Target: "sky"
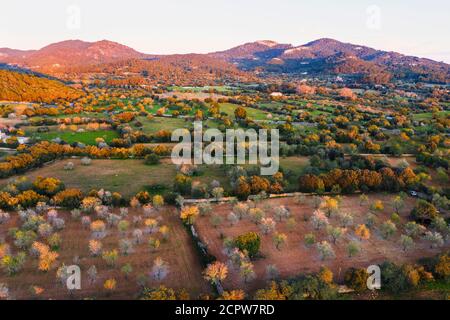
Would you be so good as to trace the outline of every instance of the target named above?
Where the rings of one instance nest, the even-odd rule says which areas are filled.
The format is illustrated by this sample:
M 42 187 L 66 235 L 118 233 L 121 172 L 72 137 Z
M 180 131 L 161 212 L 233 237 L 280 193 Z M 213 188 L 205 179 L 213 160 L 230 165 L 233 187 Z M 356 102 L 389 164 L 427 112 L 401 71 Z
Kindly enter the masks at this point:
M 106 39 L 124 44 L 144 53 L 166 54 L 173 53 L 204 53 L 223 50 L 248 42 L 259 40 L 271 40 L 299 45 L 324 37 L 385 50 L 434 59 L 450 63 L 450 1 L 446 0 L 293 0 L 136 0 L 38 0 L 2 0 L 0 15 L 0 46 L 18 49 L 38 49 L 51 43 L 71 39 L 94 41 Z

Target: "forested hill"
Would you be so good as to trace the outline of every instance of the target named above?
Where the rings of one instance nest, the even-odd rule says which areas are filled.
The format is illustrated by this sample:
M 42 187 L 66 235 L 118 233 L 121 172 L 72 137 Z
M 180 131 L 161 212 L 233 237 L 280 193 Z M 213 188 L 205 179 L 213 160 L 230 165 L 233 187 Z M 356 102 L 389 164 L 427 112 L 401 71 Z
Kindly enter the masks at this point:
M 42 102 L 48 103 L 56 101 L 59 99 L 70 100 L 76 99 L 82 95 L 82 91 L 72 88 L 57 80 L 51 80 L 44 78 L 22 73 L 5 70 L 0 70 L 0 100 L 13 101 Z

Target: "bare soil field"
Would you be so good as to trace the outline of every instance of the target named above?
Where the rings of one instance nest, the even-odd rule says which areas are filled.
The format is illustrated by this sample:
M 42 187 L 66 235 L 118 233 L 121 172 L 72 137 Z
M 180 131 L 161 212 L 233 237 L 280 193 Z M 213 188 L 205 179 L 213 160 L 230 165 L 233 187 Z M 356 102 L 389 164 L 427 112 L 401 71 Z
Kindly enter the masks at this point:
M 254 270 L 257 276 L 254 281 L 246 283 L 239 277 L 238 270 L 230 269 L 230 273 L 224 284 L 225 288 L 232 289 L 245 287 L 250 291 L 263 287 L 265 283 L 266 266 L 274 265 L 278 268 L 281 278 L 287 278 L 301 274 L 316 272 L 323 266 L 329 267 L 333 272 L 336 280 L 342 280 L 345 271 L 351 267 L 365 267 L 388 260 L 398 263 L 411 262 L 423 257 L 436 255 L 445 249 L 432 249 L 425 240 L 416 240 L 414 248 L 405 252 L 399 242 L 399 238 L 403 232 L 403 226 L 408 220 L 408 216 L 416 200 L 412 198 L 406 199 L 404 208 L 400 212 L 401 222 L 394 236 L 387 240 L 383 239 L 380 234 L 378 228 L 380 224 L 388 219 L 394 211 L 390 205 L 393 195 L 375 194 L 370 196 L 370 203 L 376 200 L 382 200 L 385 207 L 383 211 L 377 214 L 377 223 L 371 231 L 371 237 L 367 240 L 360 240 L 355 234 L 355 226 L 365 223 L 365 218 L 369 211 L 369 205 L 361 206 L 358 196 L 344 196 L 339 210 L 351 213 L 354 218 L 354 225 L 349 227 L 342 238 L 334 244 L 324 230 L 316 231 L 311 224 L 310 219 L 315 209 L 311 197 L 307 197 L 306 204 L 297 204 L 293 198 L 285 198 L 266 200 L 257 205 L 266 212 L 266 217 L 273 215 L 273 210 L 267 208 L 268 204 L 272 209 L 282 204 L 289 209 L 297 224 L 294 231 L 290 232 L 285 221 L 277 222 L 276 231 L 287 234 L 287 242 L 278 251 L 272 241 L 272 234 L 263 235 L 256 224 L 247 219 L 243 219 L 233 226 L 226 220 L 228 213 L 233 210 L 231 204 L 223 204 L 213 207 L 213 213 L 222 216 L 223 222 L 219 227 L 213 228 L 209 217 L 201 217 L 196 220 L 195 227 L 202 241 L 207 244 L 209 252 L 221 261 L 226 262 L 227 258 L 223 251 L 223 238 L 228 237 L 235 237 L 251 231 L 256 232 L 261 235 L 261 257 L 254 259 Z M 312 232 L 316 237 L 316 242 L 326 240 L 332 245 L 336 255 L 334 259 L 321 260 L 315 246 L 307 248 L 304 243 L 304 235 Z M 357 241 L 361 249 L 360 253 L 350 258 L 347 252 L 347 246 L 350 241 Z M 333 217 L 328 220 L 334 226 L 339 226 L 338 221 Z
M 91 235 L 89 228 L 84 228 L 79 220 L 73 220 L 67 212 L 59 212 L 59 216 L 65 218 L 66 226 L 60 233 L 62 241 L 55 267 L 46 273 L 37 270 L 37 260 L 28 255 L 24 269 L 15 276 L 7 276 L 4 272 L 0 272 L 0 282 L 8 285 L 12 299 L 28 299 L 33 298 L 30 289 L 33 285 L 45 289 L 40 295 L 34 297 L 38 299 L 81 299 L 85 298 L 106 299 L 137 299 L 140 291 L 137 280 L 140 275 L 146 275 L 148 287 L 157 287 L 161 284 L 174 289 L 185 289 L 194 299 L 201 293 L 208 293 L 211 289 L 210 285 L 203 280 L 202 273 L 202 268 L 198 254 L 193 247 L 190 238 L 173 208 L 168 207 L 161 210 L 152 217 L 162 217 L 161 225 L 169 226 L 169 239 L 161 242 L 160 248 L 154 252 L 149 249 L 148 242 L 149 235 L 144 235 L 142 243 L 134 246 L 134 251 L 127 256 L 120 255 L 116 267 L 112 268 L 107 266 L 101 256 L 95 257 L 90 256 L 88 245 Z M 61 281 L 56 278 L 56 269 L 64 263 L 66 266 L 75 264 L 74 257 L 80 258 L 78 264 L 81 269 L 81 290 L 76 290 L 71 294 L 62 286 Z M 119 249 L 119 240 L 125 238 L 131 239 L 131 233 L 133 229 L 132 224 L 126 236 L 120 235 L 116 227 L 107 228 L 107 236 L 101 240 L 104 250 Z M 152 279 L 150 275 L 154 260 L 159 256 L 169 265 L 169 272 L 166 278 L 159 282 Z M 0 225 L 0 236 L 5 237 L 11 248 L 14 248 L 11 237 L 6 237 L 8 228 L 17 227 L 18 219 L 17 214 L 12 214 L 12 218 L 6 225 Z M 86 272 L 91 265 L 96 265 L 98 277 L 95 283 L 91 285 Z M 108 293 L 103 287 L 104 281 L 113 277 L 117 282 L 117 287 L 112 293 Z M 127 278 L 120 270 L 125 263 L 131 263 L 133 270 Z M 133 216 L 142 215 L 142 209 L 130 209 L 127 220 L 131 222 Z M 151 234 L 156 238 L 161 238 L 159 234 Z M 142 223 L 138 228 L 142 228 Z

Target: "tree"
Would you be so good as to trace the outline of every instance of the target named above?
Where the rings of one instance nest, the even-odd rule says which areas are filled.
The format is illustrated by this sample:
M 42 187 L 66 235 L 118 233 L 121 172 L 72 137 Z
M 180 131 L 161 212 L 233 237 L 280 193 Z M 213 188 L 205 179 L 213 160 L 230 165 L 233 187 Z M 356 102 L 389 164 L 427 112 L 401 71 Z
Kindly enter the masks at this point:
M 97 256 L 101 254 L 102 248 L 102 244 L 100 241 L 96 240 L 90 240 L 89 243 L 89 250 L 92 256 Z
M 380 212 L 384 210 L 384 205 L 382 201 L 381 200 L 377 200 L 371 205 L 370 210 L 375 213 L 378 212 Z
M 430 203 L 424 200 L 420 199 L 421 200 L 418 200 L 415 206 L 411 212 L 411 216 L 416 222 L 423 223 L 429 223 L 439 215 L 437 209 Z
M 224 189 L 220 187 L 215 187 L 211 192 L 211 193 L 213 196 L 217 201 L 221 198 L 222 198 L 224 193 Z
M 318 230 L 323 228 L 327 226 L 329 223 L 328 219 L 324 213 L 320 210 L 315 210 L 311 219 L 311 222 L 314 228 L 314 229 Z
M 328 218 L 332 216 L 331 215 L 337 212 L 339 206 L 338 202 L 335 198 L 325 197 L 325 201 L 323 202 L 321 206 L 324 211 L 325 211 L 326 215 Z
M 326 241 L 322 241 L 322 242 L 317 243 L 317 249 L 322 260 L 325 260 L 329 258 L 333 258 L 335 257 L 335 253 L 333 249 L 330 244 Z
M 154 261 L 151 273 L 152 278 L 157 281 L 160 281 L 164 279 L 167 275 L 169 271 L 169 269 L 168 265 L 161 257 L 157 257 Z
M 195 221 L 199 214 L 199 210 L 197 206 L 193 206 L 189 207 L 186 207 L 181 210 L 180 217 L 183 221 L 185 223 L 189 225 L 192 225 Z
M 390 220 L 387 220 L 380 226 L 380 230 L 381 234 L 384 239 L 387 239 L 394 235 L 397 230 L 397 228 L 394 223 Z
M 256 275 L 254 271 L 254 267 L 252 263 L 249 261 L 242 261 L 241 265 L 240 266 L 240 275 L 244 280 L 245 283 L 247 283 L 252 280 L 256 278 Z
M 286 223 L 287 229 L 288 227 L 289 232 L 293 232 L 295 229 L 297 225 L 297 221 L 292 217 L 293 218 L 289 218 Z
M 276 222 L 271 218 L 262 218 L 259 226 L 264 235 L 267 235 L 273 232 L 274 231 L 276 226 Z
M 239 219 L 242 219 L 247 216 L 249 208 L 245 203 L 241 202 L 239 203 L 238 203 L 233 207 L 233 211 Z
M 280 222 L 283 220 L 281 219 L 287 218 L 290 216 L 290 212 L 289 211 L 286 207 L 282 205 L 282 206 L 277 207 L 274 209 L 275 213 L 275 215 L 276 219 Z
M 414 247 L 414 241 L 410 236 L 406 235 L 401 235 L 400 240 L 400 242 L 402 246 L 404 251 L 406 251 Z
M 440 247 L 444 245 L 444 241 L 443 237 L 439 232 L 435 232 L 427 231 L 425 235 L 425 239 L 430 242 L 431 242 L 431 248 L 436 248 Z
M 406 235 L 411 237 L 412 238 L 416 238 L 420 236 L 421 234 L 426 232 L 426 228 L 423 226 L 419 224 L 414 221 L 410 221 L 405 224 L 405 229 Z
M 104 251 L 102 255 L 103 260 L 104 260 L 109 267 L 115 267 L 118 257 L 118 250 L 114 249 L 109 251 Z
M 245 296 L 245 292 L 242 290 L 233 290 L 229 291 L 224 291 L 220 299 L 223 300 L 233 301 L 234 300 L 244 300 Z
M 112 279 L 107 279 L 104 283 L 104 288 L 108 291 L 114 291 L 116 288 L 117 283 L 115 279 L 111 278 Z
M 437 263 L 435 266 L 434 270 L 437 275 L 442 279 L 450 280 L 450 258 L 448 254 L 444 254 L 440 255 Z
M 266 278 L 269 280 L 277 280 L 279 277 L 279 271 L 276 265 L 267 265 L 266 268 Z
M 237 217 L 235 213 L 231 212 L 229 212 L 229 214 L 227 216 L 227 220 L 229 221 L 231 226 L 232 226 L 238 223 L 239 222 L 239 218 Z
M 234 112 L 236 120 L 245 120 L 247 117 L 247 113 L 246 109 L 240 106 L 236 108 Z
M 404 199 L 399 195 L 396 195 L 392 201 L 392 204 L 397 215 L 404 206 Z
M 152 200 L 153 205 L 155 208 L 155 209 L 159 210 L 164 204 L 164 198 L 160 195 L 155 195 Z
M 130 263 L 126 263 L 126 264 L 122 266 L 121 271 L 125 276 L 126 279 L 128 279 L 129 273 L 130 275 L 133 271 L 133 268 L 131 264 Z
M 352 257 L 358 254 L 359 253 L 361 249 L 358 243 L 354 241 L 351 241 L 347 246 L 347 250 L 349 257 Z
M 247 254 L 251 257 L 253 257 L 257 255 L 259 251 L 261 242 L 260 236 L 256 233 L 254 232 L 250 232 L 239 236 L 234 240 L 234 244 L 239 250 L 247 252 Z
M 278 232 L 274 234 L 273 238 L 273 242 L 275 246 L 279 251 L 280 249 L 280 247 L 286 243 L 287 239 L 287 235 L 283 233 L 278 233 Z
M 329 224 L 326 228 L 327 233 L 331 238 L 334 244 L 342 237 L 346 229 L 338 227 L 334 227 L 330 225 Z
M 304 239 L 305 244 L 307 247 L 311 247 L 315 243 L 316 239 L 315 235 L 311 233 L 307 233 L 309 234 L 305 234 Z
M 359 198 L 360 200 L 360 206 L 362 206 L 368 204 L 369 200 L 368 196 L 364 194 L 362 194 L 362 196 L 361 194 Z
M 215 262 L 208 265 L 204 272 L 204 278 L 208 281 L 215 285 L 217 285 L 221 283 L 221 282 L 225 280 L 228 274 L 228 270 L 227 266 L 223 263 L 218 261 Z
M 257 207 L 249 209 L 248 214 L 250 218 L 255 224 L 259 224 L 265 216 L 265 213 L 259 208 L 255 208 Z M 271 219 L 272 221 L 274 220 L 272 219 Z
M 223 220 L 223 218 L 219 215 L 215 214 L 211 216 L 210 221 L 214 228 L 216 228 L 222 224 Z

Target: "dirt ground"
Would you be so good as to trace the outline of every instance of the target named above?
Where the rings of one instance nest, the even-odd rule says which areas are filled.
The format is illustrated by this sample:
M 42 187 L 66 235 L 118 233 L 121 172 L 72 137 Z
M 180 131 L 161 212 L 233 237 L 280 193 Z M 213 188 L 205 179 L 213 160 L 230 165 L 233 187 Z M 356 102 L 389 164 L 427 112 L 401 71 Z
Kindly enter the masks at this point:
M 333 272 L 336 280 L 342 280 L 345 271 L 351 267 L 363 267 L 389 260 L 399 263 L 414 261 L 422 257 L 436 255 L 444 249 L 431 249 L 429 244 L 422 240 L 416 240 L 414 248 L 409 251 L 405 252 L 398 241 L 403 231 L 403 226 L 408 220 L 408 216 L 416 199 L 408 198 L 405 203 L 405 207 L 400 211 L 401 225 L 394 236 L 388 240 L 384 240 L 380 235 L 377 227 L 391 216 L 393 210 L 390 204 L 393 195 L 376 194 L 378 195 L 370 195 L 370 203 L 376 200 L 382 200 L 385 207 L 384 211 L 377 214 L 378 220 L 369 240 L 360 240 L 354 233 L 355 226 L 365 222 L 365 217 L 369 211 L 369 205 L 360 206 L 358 196 L 345 196 L 339 209 L 351 213 L 354 217 L 354 225 L 348 228 L 343 237 L 335 245 L 324 230 L 318 231 L 314 230 L 309 219 L 315 209 L 312 203 L 312 198 L 308 197 L 306 203 L 301 205 L 297 204 L 293 198 L 285 198 L 266 200 L 257 205 L 266 212 L 266 216 L 272 216 L 273 210 L 264 210 L 268 203 L 273 208 L 280 205 L 285 205 L 297 221 L 297 225 L 294 231 L 290 232 L 286 225 L 286 220 L 277 223 L 275 231 L 285 233 L 288 237 L 286 243 L 278 251 L 272 241 L 272 235 L 263 235 L 255 224 L 247 219 L 242 220 L 232 227 L 226 218 L 233 207 L 229 204 L 221 204 L 213 208 L 213 213 L 223 216 L 223 224 L 216 229 L 211 225 L 209 217 L 202 217 L 196 220 L 195 226 L 200 237 L 207 245 L 209 252 L 225 263 L 227 258 L 223 251 L 223 237 L 234 237 L 250 231 L 258 232 L 261 236 L 261 257 L 253 261 L 256 279 L 248 283 L 244 283 L 240 278 L 237 270 L 232 270 L 223 285 L 228 289 L 245 287 L 250 291 L 263 287 L 265 283 L 266 266 L 273 264 L 278 268 L 281 278 L 286 278 L 306 273 L 310 273 L 318 271 L 322 265 L 330 268 Z M 304 245 L 304 236 L 308 233 L 314 233 L 317 241 L 327 240 L 332 246 L 337 256 L 333 259 L 322 261 L 315 246 L 309 248 Z M 349 258 L 347 251 L 347 244 L 351 241 L 356 241 L 360 243 L 361 252 L 356 256 Z M 335 218 L 330 218 L 330 223 L 335 226 L 339 225 Z
M 120 256 L 116 267 L 111 269 L 106 264 L 101 257 L 92 257 L 89 253 L 88 244 L 91 234 L 89 230 L 83 227 L 80 221 L 76 221 L 70 218 L 69 213 L 59 211 L 59 216 L 64 218 L 66 222 L 66 227 L 60 234 L 62 238 L 62 245 L 58 252 L 59 254 L 56 267 L 46 273 L 38 271 L 36 259 L 27 254 L 27 261 L 24 269 L 17 275 L 10 277 L 1 271 L 0 276 L 0 283 L 5 283 L 9 288 L 11 296 L 16 299 L 29 299 L 34 297 L 30 292 L 30 286 L 38 286 L 43 288 L 44 292 L 36 298 L 43 299 L 81 299 L 85 298 L 106 299 L 137 299 L 140 291 L 137 281 L 138 276 L 144 274 L 147 278 L 147 287 L 155 287 L 161 284 L 173 289 L 186 289 L 194 299 L 200 294 L 210 292 L 211 288 L 202 277 L 202 268 L 198 254 L 192 246 L 190 237 L 185 230 L 173 208 L 161 209 L 154 217 L 161 216 L 163 220 L 159 225 L 167 225 L 170 230 L 170 238 L 165 242 L 161 241 L 161 247 L 155 252 L 151 252 L 148 246 L 149 235 L 144 235 L 143 243 L 134 246 L 134 252 L 127 256 Z M 79 265 L 82 272 L 81 289 L 70 295 L 56 277 L 56 268 L 63 264 L 72 266 L 77 255 L 80 260 Z M 160 257 L 169 265 L 169 272 L 166 278 L 160 282 L 151 279 L 150 274 L 155 257 Z M 104 250 L 119 249 L 118 243 L 121 238 L 116 227 L 108 228 L 108 235 L 101 240 Z M 14 248 L 11 237 L 6 237 L 8 228 L 16 226 L 18 217 L 15 215 L 6 225 L 0 225 L 0 236 L 5 237 L 11 248 Z M 109 295 L 103 287 L 104 281 L 113 277 L 117 282 L 117 289 Z M 91 265 L 96 265 L 98 277 L 94 284 L 90 284 L 86 272 Z M 125 263 L 130 263 L 134 271 L 126 278 L 120 269 Z M 132 216 L 142 214 L 141 209 L 131 209 L 127 220 L 132 221 Z M 131 224 L 127 237 L 131 240 L 131 233 L 134 228 Z

